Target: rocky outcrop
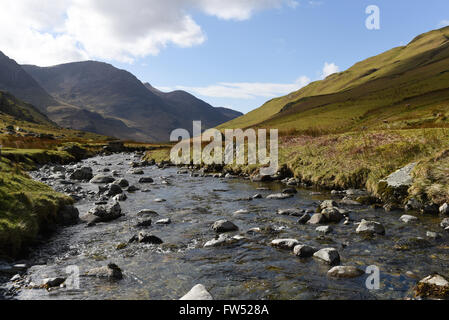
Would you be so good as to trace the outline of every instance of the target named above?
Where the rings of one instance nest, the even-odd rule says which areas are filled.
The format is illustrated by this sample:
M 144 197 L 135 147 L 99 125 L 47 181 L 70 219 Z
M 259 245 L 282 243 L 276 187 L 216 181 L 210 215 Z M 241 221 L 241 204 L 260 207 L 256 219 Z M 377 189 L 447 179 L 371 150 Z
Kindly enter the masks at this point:
M 401 207 L 403 206 L 405 201 L 408 196 L 408 189 L 412 186 L 413 182 L 413 178 L 411 174 L 415 167 L 416 167 L 417 163 L 412 163 L 398 170 L 383 180 L 379 181 L 377 188 L 377 194 L 382 200 L 384 202 L 388 204 L 397 205 Z

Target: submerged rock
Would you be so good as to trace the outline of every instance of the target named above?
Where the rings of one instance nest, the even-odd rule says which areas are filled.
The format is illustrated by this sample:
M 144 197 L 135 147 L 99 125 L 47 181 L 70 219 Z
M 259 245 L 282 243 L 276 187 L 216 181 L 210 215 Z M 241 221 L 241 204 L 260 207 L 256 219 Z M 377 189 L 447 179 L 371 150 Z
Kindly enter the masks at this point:
M 365 272 L 355 267 L 351 266 L 337 266 L 332 268 L 332 269 L 328 271 L 328 275 L 329 277 L 338 278 L 354 278 L 362 276 Z
M 402 239 L 398 240 L 394 246 L 395 249 L 401 251 L 414 250 L 428 248 L 433 246 L 433 244 L 427 240 L 423 238 L 419 237 L 415 237 L 415 238 Z
M 288 194 L 278 193 L 279 194 L 274 194 L 267 196 L 267 199 L 282 200 L 286 199 L 291 198 L 295 195 L 291 194 Z
M 304 210 L 292 208 L 288 209 L 279 209 L 277 213 L 279 215 L 291 216 L 295 217 L 299 217 L 303 215 L 304 214 Z
M 123 279 L 123 275 L 122 270 L 115 264 L 111 263 L 106 266 L 89 270 L 86 274 L 86 276 L 102 278 L 106 278 L 112 280 L 119 280 Z
M 214 300 L 212 296 L 206 289 L 203 285 L 199 284 L 195 286 L 186 294 L 186 295 L 181 298 L 179 300 L 202 301 Z
M 160 245 L 158 244 L 163 244 L 163 241 L 159 238 L 153 235 L 145 233 L 146 232 L 141 232 L 138 234 L 138 238 L 137 238 L 139 243 L 150 244 L 155 244 Z
M 112 183 L 116 180 L 111 176 L 107 175 L 101 175 L 101 174 L 94 177 L 90 180 L 90 183 L 95 184 L 105 184 Z
M 323 234 L 325 235 L 330 233 L 334 230 L 329 226 L 323 226 L 316 228 L 316 232 L 321 233 L 319 234 Z
M 400 217 L 400 221 L 405 223 L 409 223 L 418 221 L 418 218 L 414 216 L 408 215 L 404 215 Z

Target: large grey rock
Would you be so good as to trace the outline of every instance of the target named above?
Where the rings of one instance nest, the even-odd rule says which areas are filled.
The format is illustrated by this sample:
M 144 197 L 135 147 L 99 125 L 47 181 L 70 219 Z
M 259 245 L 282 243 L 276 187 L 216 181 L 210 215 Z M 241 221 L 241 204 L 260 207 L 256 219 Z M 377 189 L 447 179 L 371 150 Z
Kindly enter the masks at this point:
M 328 208 L 332 208 L 337 206 L 337 203 L 333 200 L 326 200 L 321 203 L 320 208 L 322 210 Z
M 93 177 L 93 172 L 92 168 L 88 167 L 82 167 L 84 168 L 77 169 L 71 174 L 70 178 L 71 180 L 84 181 L 88 181 L 92 179 Z
M 336 266 L 327 272 L 329 277 L 338 278 L 354 278 L 362 276 L 365 272 L 355 267 L 351 266 Z
M 219 220 L 213 224 L 212 229 L 218 233 L 224 233 L 229 232 L 238 231 L 239 228 L 233 223 L 231 221 L 225 220 Z
M 331 265 L 338 265 L 340 262 L 340 256 L 337 250 L 333 248 L 326 248 L 318 251 L 313 255 L 314 257 L 323 261 Z
M 367 221 L 363 219 L 356 230 L 356 233 L 361 234 L 372 235 L 377 234 L 381 235 L 385 235 L 385 229 L 383 225 L 377 222 L 371 221 Z
M 206 289 L 203 285 L 199 284 L 198 284 L 189 291 L 186 295 L 179 299 L 181 300 L 194 301 L 207 301 L 214 300 L 212 296 Z
M 97 206 L 91 209 L 86 215 L 81 218 L 83 221 L 87 222 L 89 226 L 93 225 L 100 222 L 109 222 L 117 219 L 122 217 L 122 212 L 119 202 L 114 203 L 106 206 Z
M 384 202 L 395 204 L 403 204 L 404 199 L 408 196 L 408 190 L 413 183 L 413 178 L 411 174 L 415 167 L 416 167 L 417 163 L 412 163 L 400 169 L 393 173 L 384 180 L 379 181 L 378 186 L 378 191 L 379 195 Z

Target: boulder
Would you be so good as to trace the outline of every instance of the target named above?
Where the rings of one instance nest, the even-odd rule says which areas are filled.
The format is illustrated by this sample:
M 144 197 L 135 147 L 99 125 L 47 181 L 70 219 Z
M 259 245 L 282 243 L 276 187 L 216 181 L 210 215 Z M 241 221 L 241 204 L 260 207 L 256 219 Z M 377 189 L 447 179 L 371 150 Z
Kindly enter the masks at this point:
M 295 239 L 276 239 L 271 242 L 271 246 L 282 249 L 291 250 L 296 246 L 299 245 L 299 241 Z
M 323 209 L 321 213 L 326 221 L 324 222 L 337 223 L 338 223 L 345 218 L 338 208 L 334 207 L 330 207 Z
M 212 296 L 206 289 L 203 285 L 199 284 L 198 284 L 189 291 L 186 295 L 179 299 L 181 300 L 194 301 L 207 301 L 214 300 Z
M 379 181 L 377 189 L 378 196 L 386 203 L 391 203 L 395 204 L 402 205 L 404 201 L 408 195 L 408 190 L 413 183 L 413 179 L 411 174 L 417 164 L 416 163 L 412 163 L 400 169 L 393 173 L 384 180 Z
M 318 250 L 310 246 L 304 245 L 296 245 L 293 250 L 294 254 L 297 256 L 301 258 L 309 258 L 313 256 L 317 251 Z
M 351 266 L 336 266 L 327 272 L 329 277 L 338 278 L 356 278 L 361 276 L 366 273 L 365 272 L 355 267 Z
M 156 225 L 168 225 L 172 223 L 171 219 L 167 218 L 165 219 L 161 219 L 155 222 Z
M 331 265 L 338 265 L 340 262 L 340 256 L 337 250 L 333 248 L 326 248 L 318 251 L 313 255 L 314 257 L 323 261 Z
M 93 173 L 92 168 L 88 167 L 84 167 L 80 169 L 76 169 L 70 176 L 71 181 L 72 180 L 83 181 L 87 181 L 91 180 L 94 176 Z
M 104 207 L 105 206 L 97 206 L 91 209 L 86 215 L 82 217 L 82 220 L 88 223 L 89 227 L 93 225 L 100 222 L 109 222 L 117 219 L 122 217 L 121 205 L 117 202 Z
M 229 232 L 238 231 L 239 228 L 233 223 L 231 221 L 225 220 L 220 220 L 216 222 L 215 222 L 212 227 L 213 230 L 218 233 L 224 233 Z
M 385 229 L 383 225 L 377 222 L 371 221 L 367 221 L 363 219 L 356 230 L 356 233 L 361 234 L 372 235 L 377 234 L 381 235 L 385 235 Z

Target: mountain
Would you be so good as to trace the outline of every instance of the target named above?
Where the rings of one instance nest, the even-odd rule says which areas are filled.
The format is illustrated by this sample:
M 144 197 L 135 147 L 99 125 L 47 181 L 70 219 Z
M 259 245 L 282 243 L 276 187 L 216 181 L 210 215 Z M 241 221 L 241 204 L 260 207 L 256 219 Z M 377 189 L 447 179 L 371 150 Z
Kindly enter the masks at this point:
M 144 84 L 148 90 L 162 98 L 165 102 L 178 110 L 178 112 L 189 114 L 192 119 L 201 120 L 205 128 L 210 128 L 215 127 L 227 121 L 234 119 L 243 115 L 242 113 L 230 109 L 222 108 L 216 108 L 187 92 L 179 90 L 166 93 L 155 88 L 148 83 L 144 83 Z
M 21 101 L 9 93 L 0 91 L 0 115 L 7 115 L 11 116 L 15 119 L 29 122 L 39 124 L 51 126 L 56 126 L 47 116 L 40 112 L 40 111 L 30 104 L 25 103 Z
M 13 60 L 9 58 L 0 51 L 0 90 L 8 92 L 20 99 L 34 105 L 41 111 L 46 112 L 47 107 L 60 104 L 40 86 L 27 72 L 22 69 L 22 67 Z
M 85 61 L 44 68 L 28 65 L 21 66 L 29 74 L 51 95 L 57 100 L 69 105 L 98 114 L 109 121 L 117 121 L 129 129 L 127 133 L 118 132 L 115 127 L 108 124 L 96 127 L 97 132 L 108 135 L 110 131 L 115 132 L 117 137 L 143 141 L 168 141 L 172 131 L 179 128 L 183 128 L 192 131 L 192 120 L 202 120 L 204 127 L 214 127 L 229 120 L 225 115 L 211 106 L 187 93 L 183 92 L 163 93 L 147 87 L 133 75 L 127 71 L 118 69 L 109 64 L 92 61 Z M 76 129 L 85 129 L 76 123 L 78 113 L 66 114 L 67 108 L 58 108 L 58 110 L 50 109 L 51 115 L 59 111 L 59 116 L 54 116 L 55 120 L 61 124 L 73 123 Z M 88 123 L 83 122 L 83 125 L 89 127 Z
M 447 124 L 446 114 L 449 106 L 449 26 L 418 36 L 406 46 L 398 47 L 358 63 L 346 71 L 334 74 L 323 80 L 312 83 L 300 90 L 285 96 L 271 100 L 249 114 L 224 124 L 219 128 L 258 127 L 269 127 L 283 130 L 341 132 L 373 128 L 380 129 L 385 128 L 394 129 L 436 126 L 442 126 Z
M 104 118 L 99 114 L 92 112 L 87 112 L 80 107 L 74 106 L 58 100 L 51 95 L 28 73 L 23 68 L 12 59 L 0 52 L 0 90 L 10 93 L 21 100 L 38 108 L 40 112 L 44 113 L 52 120 L 60 125 L 65 127 L 113 136 L 120 137 L 127 139 L 133 139 L 136 137 L 144 137 L 144 135 L 139 133 L 136 129 L 131 129 L 121 122 L 116 120 Z

